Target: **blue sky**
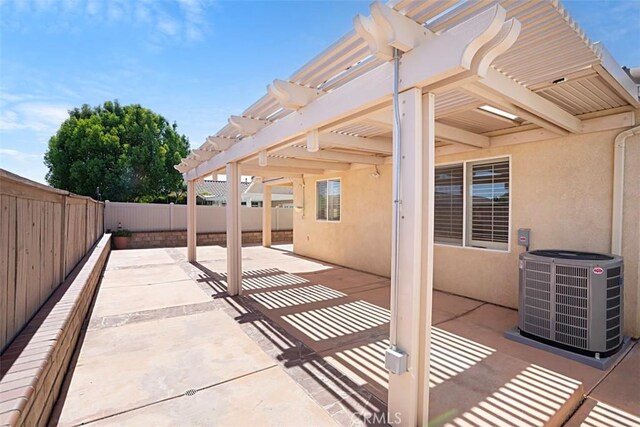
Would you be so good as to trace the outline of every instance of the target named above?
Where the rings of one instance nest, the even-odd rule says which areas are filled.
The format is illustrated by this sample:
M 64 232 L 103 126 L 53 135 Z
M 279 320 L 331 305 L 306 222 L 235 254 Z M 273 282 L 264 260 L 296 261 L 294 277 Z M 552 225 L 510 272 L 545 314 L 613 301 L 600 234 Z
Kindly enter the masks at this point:
M 122 104 L 139 103 L 178 123 L 178 131 L 188 136 L 193 146 L 200 145 L 206 136 L 214 133 L 225 124 L 229 115 L 238 114 L 265 93 L 266 85 L 276 78 L 287 78 L 293 71 L 352 27 L 352 18 L 358 13 L 368 14 L 368 1 L 313 2 L 309 1 L 286 2 L 135 0 L 0 0 L 0 167 L 41 182 L 47 171 L 41 160 L 49 139 L 67 115 L 65 110 L 84 104 L 97 105 L 107 100 L 118 99 Z M 640 0 L 632 1 L 568 1 L 564 4 L 592 40 L 602 40 L 621 65 L 640 66 Z

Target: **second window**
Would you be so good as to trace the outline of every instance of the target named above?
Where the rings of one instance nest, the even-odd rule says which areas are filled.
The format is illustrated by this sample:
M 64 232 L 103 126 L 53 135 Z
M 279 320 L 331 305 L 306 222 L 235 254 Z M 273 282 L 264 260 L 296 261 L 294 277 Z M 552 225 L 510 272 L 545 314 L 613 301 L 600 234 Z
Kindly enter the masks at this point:
M 340 221 L 341 217 L 341 180 L 338 178 L 332 179 L 316 181 L 316 219 L 324 221 Z
M 509 228 L 510 168 L 508 158 L 486 161 L 468 162 L 457 164 L 437 166 L 435 170 L 435 204 L 434 239 L 435 243 L 504 250 L 508 250 Z

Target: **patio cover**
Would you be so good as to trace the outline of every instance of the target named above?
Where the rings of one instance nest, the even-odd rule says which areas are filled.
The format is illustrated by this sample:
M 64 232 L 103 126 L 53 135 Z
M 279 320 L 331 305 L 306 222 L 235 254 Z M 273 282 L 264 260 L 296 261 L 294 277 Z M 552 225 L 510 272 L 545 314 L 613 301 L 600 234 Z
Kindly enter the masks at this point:
M 354 18 L 354 31 L 348 33 L 285 80 L 274 80 L 264 95 L 239 116 L 231 116 L 227 125 L 211 136 L 177 166 L 189 185 L 188 257 L 193 262 L 196 258 L 194 182 L 200 178 L 226 170 L 229 187 L 227 225 L 228 292 L 233 295 L 241 294 L 240 175 L 257 175 L 266 183 L 265 205 L 270 197 L 270 185 L 295 182 L 304 176 L 394 162 L 394 184 L 403 183 L 393 198 L 400 207 L 394 210 L 392 263 L 391 344 L 407 361 L 407 367 L 389 375 L 389 413 L 401 413 L 401 425 L 425 424 L 428 419 L 428 385 L 433 257 L 433 168 L 435 154 L 452 153 L 635 125 L 633 109 L 640 107 L 637 85 L 620 67 L 602 45 L 591 42 L 557 1 L 401 1 L 384 4 L 378 2 L 371 4 L 371 16 Z M 265 210 L 263 234 L 269 234 L 269 210 Z M 394 110 L 391 99 L 397 82 L 398 102 Z M 401 54 L 395 74 L 394 51 Z

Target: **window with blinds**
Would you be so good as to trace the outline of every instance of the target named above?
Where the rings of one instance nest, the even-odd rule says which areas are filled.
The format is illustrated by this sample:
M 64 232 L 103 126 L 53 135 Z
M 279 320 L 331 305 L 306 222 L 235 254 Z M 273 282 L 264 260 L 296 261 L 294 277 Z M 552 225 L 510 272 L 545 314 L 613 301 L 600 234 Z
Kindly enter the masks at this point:
M 329 180 L 316 181 L 316 219 L 326 221 L 340 221 L 341 217 L 341 179 L 331 179 Z
M 327 180 L 323 181 L 316 181 L 316 220 L 327 220 Z
M 434 241 L 438 243 L 444 243 L 462 245 L 463 233 L 463 214 L 464 210 L 463 191 L 464 182 L 463 177 L 464 169 L 462 164 L 435 167 L 435 180 L 434 184 L 435 190 L 434 205 Z
M 339 179 L 327 180 L 328 190 L 327 203 L 328 221 L 340 221 L 341 211 L 341 182 Z
M 492 162 L 472 163 L 468 164 L 469 182 L 469 192 L 467 201 L 468 207 L 468 235 L 469 245 L 499 249 L 507 249 L 509 230 L 509 195 L 509 160 L 501 160 Z
M 508 246 L 509 234 L 509 216 L 510 174 L 509 159 L 497 159 L 499 160 L 468 162 L 435 167 L 434 224 L 434 242 L 447 244 L 506 250 Z

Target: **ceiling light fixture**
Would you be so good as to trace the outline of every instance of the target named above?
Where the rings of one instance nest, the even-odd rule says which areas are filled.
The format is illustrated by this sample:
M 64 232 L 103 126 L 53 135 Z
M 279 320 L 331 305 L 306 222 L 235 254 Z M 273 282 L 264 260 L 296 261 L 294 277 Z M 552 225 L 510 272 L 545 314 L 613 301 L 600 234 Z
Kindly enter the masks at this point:
M 479 107 L 480 109 L 500 116 L 514 121 L 518 119 L 518 116 L 515 115 L 504 111 L 499 109 L 498 108 L 487 105 L 482 105 L 484 106 Z

